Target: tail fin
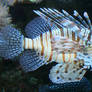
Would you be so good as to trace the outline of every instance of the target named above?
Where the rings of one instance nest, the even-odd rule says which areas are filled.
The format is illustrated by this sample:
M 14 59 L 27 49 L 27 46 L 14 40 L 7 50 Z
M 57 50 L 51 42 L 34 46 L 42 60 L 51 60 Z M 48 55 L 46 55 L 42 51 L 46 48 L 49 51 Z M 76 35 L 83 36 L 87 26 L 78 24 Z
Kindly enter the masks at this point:
M 23 36 L 24 35 L 20 35 L 22 34 L 17 30 L 14 28 L 10 26 L 7 26 L 3 28 L 0 30 L 0 56 L 6 58 L 6 59 L 10 59 L 14 57 L 19 55 L 23 50 L 22 44 Z

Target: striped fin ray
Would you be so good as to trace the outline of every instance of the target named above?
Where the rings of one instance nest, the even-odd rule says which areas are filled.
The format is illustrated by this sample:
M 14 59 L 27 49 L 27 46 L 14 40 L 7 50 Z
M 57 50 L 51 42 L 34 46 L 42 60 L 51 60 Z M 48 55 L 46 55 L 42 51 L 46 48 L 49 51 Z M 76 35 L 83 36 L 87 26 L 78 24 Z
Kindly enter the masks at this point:
M 58 84 L 62 83 L 71 82 L 80 81 L 83 77 L 86 72 L 86 70 L 87 69 L 83 68 L 84 62 L 82 60 L 78 60 L 77 62 L 77 60 L 73 62 L 69 62 L 61 64 L 56 64 L 55 67 L 54 65 L 50 71 L 49 77 L 52 82 Z
M 52 19 L 58 22 L 55 23 L 58 23 L 65 27 L 65 26 L 61 24 L 61 21 L 63 21 L 63 18 L 67 18 L 62 14 L 60 15 L 53 10 L 49 8 L 48 9 L 44 8 L 45 9 L 41 8 L 40 8 L 43 13 L 44 13 Z
M 91 20 L 90 20 L 88 15 L 87 12 L 84 12 L 84 16 L 86 19 L 88 23 L 90 31 L 91 31 L 91 35 L 92 33 L 92 27 Z
M 76 10 L 74 10 L 74 14 L 73 15 L 77 17 L 78 17 L 78 18 L 81 22 L 86 28 L 89 28 L 89 26 L 86 22 Z
M 69 31 L 73 31 L 74 32 L 78 35 L 80 39 L 85 40 L 85 41 L 88 40 L 88 36 L 90 32 L 88 28 L 87 28 L 81 23 L 73 17 L 68 13 L 67 12 L 63 10 L 63 13 L 62 13 L 55 9 L 53 9 L 47 8 L 49 9 L 44 8 L 40 8 L 40 10 L 34 10 L 34 12 L 43 18 L 47 21 L 48 21 L 48 24 L 49 22 L 52 26 L 53 22 L 55 24 L 60 28 L 68 28 Z
M 54 23 L 61 27 L 65 27 L 63 25 L 58 23 L 58 21 L 54 21 L 53 19 L 49 17 L 45 14 L 38 10 L 34 10 L 35 13 L 40 16 L 44 19 L 49 23 L 52 25 L 52 23 Z
M 56 9 L 51 9 L 49 8 L 47 9 L 45 8 L 43 9 L 43 8 L 40 8 L 42 10 L 42 12 L 46 13 L 48 16 L 50 16 L 54 21 L 57 21 L 59 24 L 63 25 L 64 27 L 66 27 L 71 24 L 63 24 L 63 21 L 65 21 L 65 20 L 68 21 L 69 23 L 72 23 L 70 21 L 72 21 L 75 22 L 76 24 L 80 26 L 81 25 L 83 27 L 83 25 L 78 21 L 72 17 L 69 13 L 67 13 L 65 10 L 62 10 L 62 13 L 60 13 L 59 11 L 56 10 Z M 71 20 L 69 21 L 69 20 Z M 66 23 L 66 22 L 65 23 Z
M 85 19 L 86 19 L 86 21 L 81 17 L 81 15 L 79 15 L 79 13 L 76 10 L 74 10 L 74 14 L 73 15 L 79 18 L 78 19 L 80 20 L 82 24 L 84 24 L 86 28 L 88 28 L 90 31 L 89 31 L 90 32 L 88 36 L 88 40 L 91 40 L 92 38 L 91 38 L 91 34 L 92 34 L 92 24 L 91 24 L 91 21 L 89 17 L 87 12 L 85 12 L 83 14 Z M 85 32 L 85 34 L 88 34 L 88 33 Z M 87 22 L 86 21 L 87 21 Z M 88 43 L 88 42 L 87 43 Z
M 67 21 L 68 20 L 70 23 L 69 18 L 66 17 L 64 14 L 55 9 L 50 9 L 49 7 L 47 10 L 46 8 L 40 8 L 40 10 L 34 10 L 35 13 L 37 13 L 39 16 L 43 17 L 45 20 L 50 21 L 52 23 L 52 22 L 58 25 L 58 26 L 60 26 L 60 27 L 66 27 L 66 25 L 63 25 L 62 21 Z M 41 10 L 41 11 L 40 11 Z
M 86 20 L 86 21 L 82 18 L 80 14 L 75 10 L 74 9 L 74 14 L 73 15 L 79 18 L 79 20 L 83 23 L 81 24 L 86 25 L 84 26 L 90 29 L 91 31 L 92 29 L 91 21 L 90 20 L 87 12 L 83 12 L 85 13 L 83 14 Z M 87 24 L 86 22 L 87 20 Z
M 64 10 L 62 10 L 63 14 L 70 20 L 72 21 L 81 28 L 81 27 L 85 28 L 86 27 L 82 25 L 84 24 L 82 24 L 72 16 L 67 12 Z

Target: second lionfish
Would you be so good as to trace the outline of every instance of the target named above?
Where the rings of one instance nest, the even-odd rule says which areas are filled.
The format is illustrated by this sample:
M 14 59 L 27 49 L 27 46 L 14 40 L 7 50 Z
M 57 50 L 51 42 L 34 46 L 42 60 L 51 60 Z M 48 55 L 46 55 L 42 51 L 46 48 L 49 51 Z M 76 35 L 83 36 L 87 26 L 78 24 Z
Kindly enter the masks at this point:
M 48 64 L 52 62 L 57 62 L 57 65 L 53 67 L 50 71 L 49 78 L 50 78 L 52 82 L 56 83 L 73 82 L 81 80 L 84 75 L 88 69 L 92 68 L 92 50 L 92 28 L 91 23 L 89 17 L 86 12 L 84 12 L 84 16 L 86 20 L 86 21 L 79 15 L 77 11 L 74 11 L 74 16 L 76 16 L 79 20 L 80 21 L 77 20 L 72 16 L 68 13 L 66 11 L 62 10 L 62 13 L 55 9 L 49 9 L 51 8 L 45 9 L 47 8 L 42 8 L 39 10 L 35 10 L 33 11 L 46 21 L 38 25 L 40 26 L 36 27 L 36 25 L 33 26 L 34 32 L 32 29 L 31 32 L 31 38 L 24 37 L 19 31 L 14 28 L 10 26 L 7 26 L 3 28 L 2 29 L 0 32 L 0 56 L 9 59 L 14 58 L 14 57 L 19 55 L 20 54 L 26 49 L 31 49 L 31 51 L 29 51 L 26 53 L 24 53 L 24 55 L 20 61 L 20 63 L 25 72 L 32 71 L 33 71 L 37 69 L 43 65 Z M 30 24 L 26 26 L 27 30 L 31 29 Z

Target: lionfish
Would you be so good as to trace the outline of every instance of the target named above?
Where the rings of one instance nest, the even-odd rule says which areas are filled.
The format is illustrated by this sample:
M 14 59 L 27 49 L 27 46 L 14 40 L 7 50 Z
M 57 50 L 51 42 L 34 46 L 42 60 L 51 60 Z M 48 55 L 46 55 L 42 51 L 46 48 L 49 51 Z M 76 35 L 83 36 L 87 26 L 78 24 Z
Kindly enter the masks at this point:
M 56 62 L 57 63 L 55 67 L 54 65 L 50 71 L 49 77 L 52 82 L 58 84 L 68 82 L 73 82 L 80 81 L 83 77 L 87 70 L 92 68 L 92 50 L 92 43 L 91 45 L 92 39 L 92 28 L 90 20 L 88 15 L 87 12 L 84 12 L 84 16 L 86 20 L 86 21 L 81 17 L 77 11 L 74 11 L 74 16 L 76 16 L 79 20 L 79 21 L 64 10 L 61 12 L 55 9 L 45 8 L 40 8 L 40 10 L 34 10 L 34 12 L 40 16 L 40 18 L 44 19 L 43 23 L 38 20 L 39 21 L 39 25 L 32 24 L 35 26 L 31 26 L 30 23 L 26 26 L 26 30 L 29 30 L 30 32 L 30 39 L 29 37 L 25 37 L 16 29 L 11 26 L 10 25 L 5 27 L 0 30 L 0 56 L 5 58 L 7 59 L 11 59 L 20 54 L 24 51 L 23 55 L 22 53 L 22 58 L 20 58 L 20 63 L 22 67 L 25 72 L 33 71 L 44 65 L 48 64 L 52 62 Z M 25 52 L 24 50 L 29 50 Z

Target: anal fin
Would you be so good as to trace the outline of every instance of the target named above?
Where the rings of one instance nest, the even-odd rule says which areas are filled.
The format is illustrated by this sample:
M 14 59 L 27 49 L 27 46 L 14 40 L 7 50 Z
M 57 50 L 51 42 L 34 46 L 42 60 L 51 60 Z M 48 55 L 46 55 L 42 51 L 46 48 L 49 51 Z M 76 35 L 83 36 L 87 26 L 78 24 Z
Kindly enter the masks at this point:
M 20 56 L 20 60 L 19 61 L 21 66 L 25 72 L 28 72 L 33 71 L 37 69 L 45 64 L 45 61 L 40 58 L 37 54 L 36 51 L 32 50 L 27 50 L 23 52 L 22 56 Z

